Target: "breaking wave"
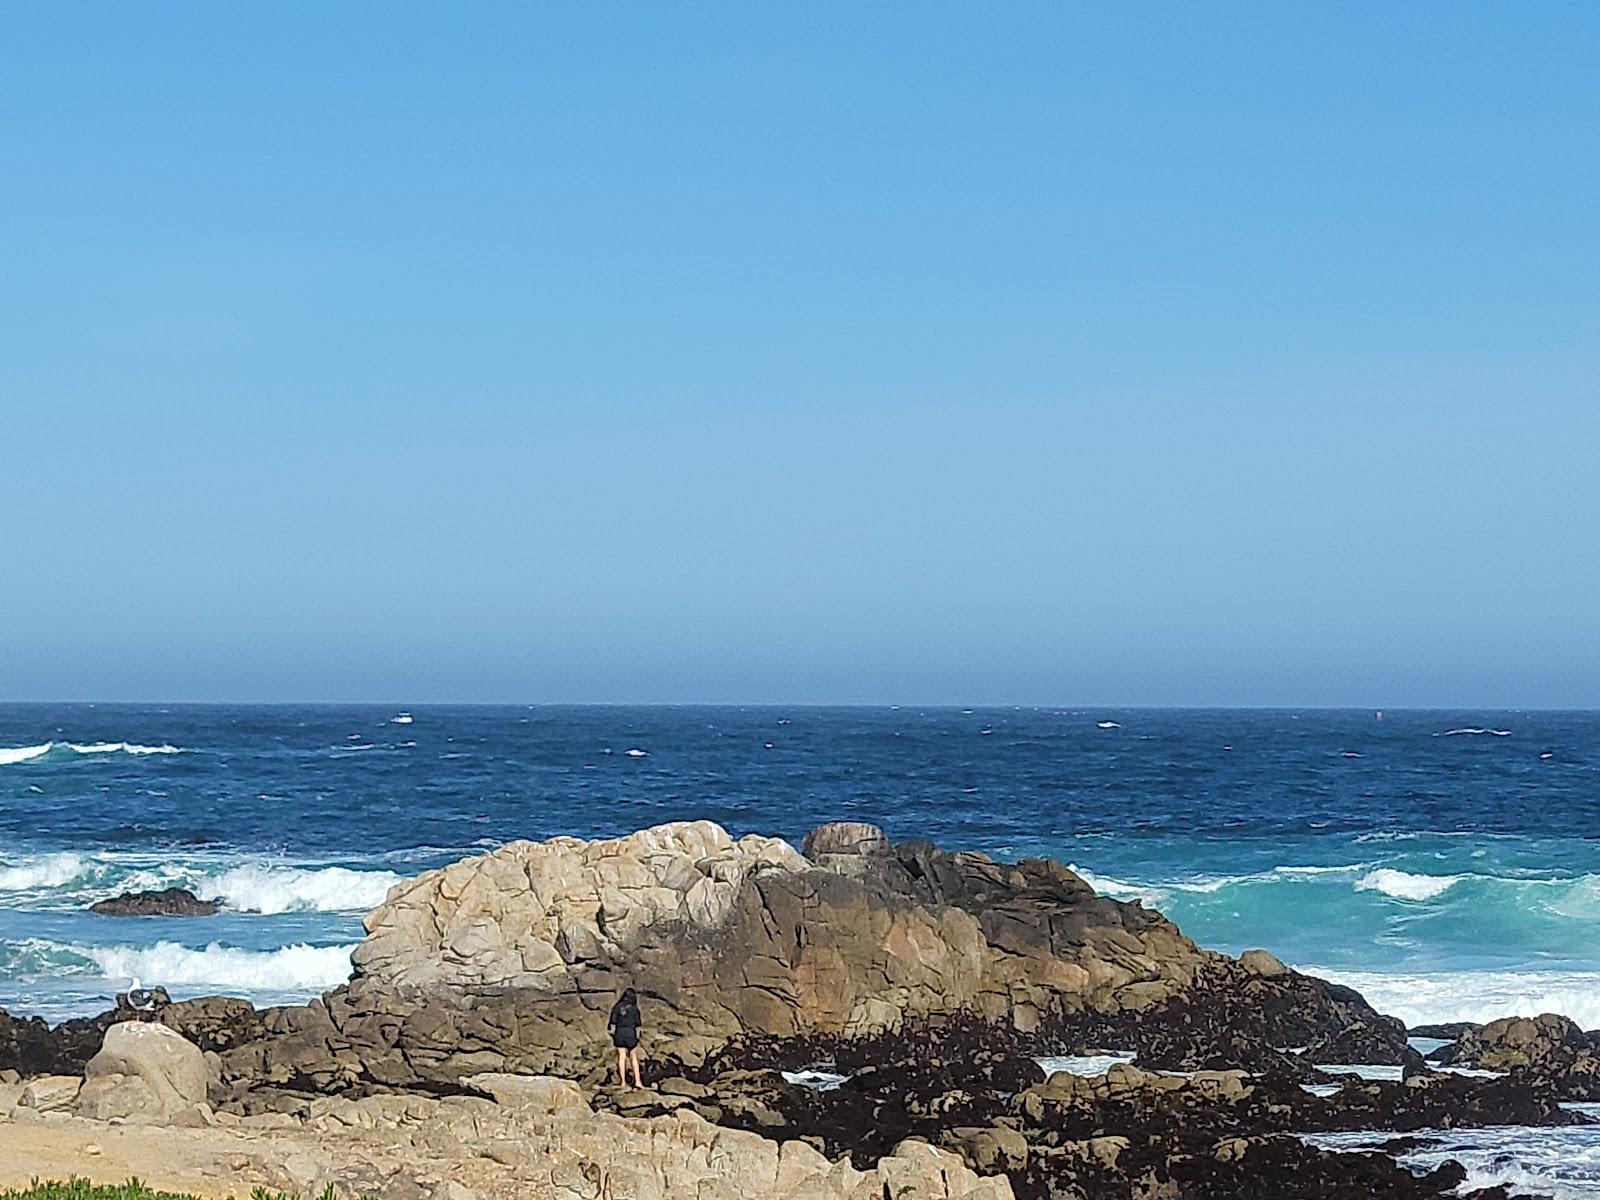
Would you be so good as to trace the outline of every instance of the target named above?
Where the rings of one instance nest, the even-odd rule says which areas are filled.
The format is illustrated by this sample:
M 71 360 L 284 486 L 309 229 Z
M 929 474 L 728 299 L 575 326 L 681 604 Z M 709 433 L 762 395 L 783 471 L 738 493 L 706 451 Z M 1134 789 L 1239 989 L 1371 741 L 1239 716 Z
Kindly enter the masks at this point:
M 55 753 L 67 752 L 84 756 L 122 753 L 137 756 L 181 754 L 187 752 L 181 747 L 165 744 L 152 746 L 122 741 L 87 742 L 83 743 L 52 741 L 30 746 L 0 748 L 0 765 L 9 765 L 36 760 Z
M 205 879 L 196 890 L 203 898 L 219 900 L 231 910 L 269 915 L 291 912 L 367 911 L 382 904 L 389 890 L 403 878 L 393 871 L 362 871 L 338 866 L 315 869 L 244 864 Z
M 15 942 L 0 942 L 0 971 L 10 980 L 41 976 L 99 979 L 123 986 L 134 977 L 175 990 L 211 989 L 220 993 L 249 996 L 264 993 L 314 995 L 345 982 L 351 973 L 350 955 L 354 945 L 317 946 L 298 944 L 263 950 L 252 950 L 213 943 L 199 949 L 164 940 L 148 946 L 61 943 L 37 937 Z
M 160 942 L 148 947 L 117 946 L 80 948 L 107 979 L 137 978 L 171 987 L 213 987 L 232 992 L 317 992 L 344 983 L 350 977 L 352 945 L 317 947 L 299 944 L 259 952 L 212 943 L 201 950 L 170 942 Z
M 1397 1017 L 1410 1026 L 1466 1021 L 1483 1023 L 1507 1016 L 1536 1016 L 1547 1011 L 1567 1015 L 1585 1029 L 1600 1029 L 1600 971 L 1447 971 L 1432 974 L 1341 970 L 1312 965 L 1295 969 L 1356 989 L 1378 1011 Z
M 1447 1161 L 1458 1161 L 1467 1171 L 1459 1190 L 1463 1194 L 1499 1185 L 1514 1194 L 1550 1195 L 1557 1200 L 1593 1200 L 1600 1195 L 1600 1125 L 1561 1128 L 1497 1127 L 1441 1131 L 1428 1129 L 1415 1136 L 1414 1145 L 1399 1156 L 1401 1164 L 1418 1171 L 1430 1171 Z M 1331 1150 L 1358 1151 L 1380 1148 L 1396 1137 L 1393 1133 L 1340 1133 L 1305 1136 L 1305 1141 Z
M 0 890 L 8 907 L 50 911 L 78 911 L 97 901 L 134 891 L 184 887 L 203 899 L 220 901 L 229 911 L 269 916 L 290 913 L 363 913 L 383 903 L 390 888 L 402 880 L 400 873 L 385 869 L 358 869 L 340 865 L 289 863 L 208 856 L 176 857 L 155 854 L 109 851 L 96 853 L 57 852 L 0 860 Z
M 1416 874 L 1389 868 L 1379 868 L 1362 876 L 1354 885 L 1356 891 L 1377 891 L 1393 898 L 1416 901 L 1426 901 L 1440 896 L 1461 880 L 1463 876 L 1436 876 Z

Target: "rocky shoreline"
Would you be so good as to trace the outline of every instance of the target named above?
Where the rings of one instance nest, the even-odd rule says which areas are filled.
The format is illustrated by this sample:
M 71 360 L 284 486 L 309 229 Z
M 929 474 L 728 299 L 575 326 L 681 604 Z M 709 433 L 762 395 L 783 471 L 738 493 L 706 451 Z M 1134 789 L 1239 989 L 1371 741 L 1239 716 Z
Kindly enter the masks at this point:
M 1236 959 L 1200 948 L 1153 910 L 1099 896 L 1073 872 L 1047 859 L 1007 864 L 914 841 L 895 845 L 869 824 L 823 825 L 800 848 L 698 822 L 662 826 L 610 841 L 516 842 L 399 884 L 368 918 L 350 982 L 307 1005 L 262 1009 L 224 997 L 159 1004 L 153 1033 L 137 1033 L 128 1007 L 53 1028 L 0 1014 L 2 1147 L 10 1129 L 36 1122 L 119 1123 L 214 1138 L 272 1139 L 275 1151 L 238 1150 L 237 1177 L 248 1182 L 409 1200 L 414 1196 L 704 1196 L 1057 1198 L 1432 1197 L 1456 1193 L 1466 1174 L 1451 1162 L 1420 1176 L 1395 1161 L 1406 1142 L 1359 1154 L 1318 1148 L 1304 1134 L 1587 1124 L 1562 1102 L 1600 1099 L 1600 1039 L 1555 1016 L 1455 1028 L 1425 1060 L 1404 1029 L 1348 989 L 1291 971 L 1263 950 Z M 627 985 L 642 997 L 648 1088 L 620 1090 L 610 1082 L 606 1012 Z M 1117 1060 L 1048 1074 L 1038 1060 L 1100 1054 Z M 1397 1079 L 1365 1079 L 1324 1069 L 1353 1064 L 1389 1066 Z M 354 1140 L 333 1157 L 330 1130 Z

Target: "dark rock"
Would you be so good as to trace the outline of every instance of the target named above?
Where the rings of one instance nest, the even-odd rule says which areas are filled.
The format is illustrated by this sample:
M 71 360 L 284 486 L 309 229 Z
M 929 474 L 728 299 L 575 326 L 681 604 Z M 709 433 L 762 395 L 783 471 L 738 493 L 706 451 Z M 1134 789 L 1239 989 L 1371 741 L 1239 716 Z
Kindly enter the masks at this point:
M 81 1074 L 86 1064 L 100 1050 L 106 1029 L 118 1022 L 149 1017 L 151 1012 L 137 1012 L 129 1006 L 125 995 L 118 995 L 116 1007 L 91 1018 L 73 1018 L 52 1027 L 39 1017 L 15 1017 L 0 1008 L 0 1070 L 14 1070 L 24 1077 L 43 1074 L 72 1075 Z M 170 997 L 164 988 L 151 988 L 156 1014 L 170 1004 Z
M 1535 1018 L 1509 1017 L 1463 1032 L 1455 1043 L 1438 1053 L 1435 1060 L 1446 1065 L 1462 1065 L 1507 1072 L 1516 1078 L 1540 1082 L 1567 1099 L 1600 1100 L 1600 1034 L 1583 1032 L 1570 1018 L 1555 1014 L 1544 1014 Z
M 221 907 L 217 902 L 200 899 L 187 889 L 169 888 L 158 891 L 143 891 L 123 894 L 111 899 L 99 901 L 90 906 L 90 911 L 99 915 L 140 917 L 147 916 L 169 916 L 194 917 L 215 915 Z
M 1407 1029 L 1408 1036 L 1416 1038 L 1427 1038 L 1448 1041 L 1455 1041 L 1465 1033 L 1474 1032 L 1482 1028 L 1481 1024 L 1469 1022 L 1454 1022 L 1450 1023 L 1412 1026 Z

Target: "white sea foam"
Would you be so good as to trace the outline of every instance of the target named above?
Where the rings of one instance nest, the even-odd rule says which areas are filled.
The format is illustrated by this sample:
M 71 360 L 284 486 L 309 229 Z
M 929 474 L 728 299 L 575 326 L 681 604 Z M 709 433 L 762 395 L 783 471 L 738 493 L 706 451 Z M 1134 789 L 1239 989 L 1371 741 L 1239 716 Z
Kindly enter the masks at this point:
M 383 903 L 389 890 L 403 878 L 393 871 L 362 871 L 338 866 L 314 868 L 243 864 L 197 882 L 195 890 L 205 898 L 219 900 L 230 910 L 268 915 L 296 912 L 367 911 Z
M 153 746 L 124 742 L 69 743 L 67 747 L 79 754 L 92 755 L 116 753 L 120 752 L 138 756 L 177 754 L 185 752 L 182 748 L 168 744 Z
M 1354 884 L 1356 891 L 1377 891 L 1394 898 L 1415 901 L 1426 901 L 1440 896 L 1461 880 L 1462 876 L 1435 876 L 1415 874 L 1389 868 L 1379 868 L 1364 875 Z
M 1102 721 L 1097 723 L 1097 727 L 1104 730 L 1116 729 L 1121 727 L 1119 723 L 1112 721 Z
M 136 977 L 171 988 L 204 986 L 247 995 L 259 991 L 314 992 L 337 986 L 349 979 L 351 945 L 319 947 L 297 944 L 259 952 L 212 943 L 201 950 L 162 940 L 151 946 L 75 946 L 70 949 L 92 961 L 107 979 L 118 980 Z
M 1069 869 L 1076 873 L 1094 890 L 1101 895 L 1123 900 L 1139 900 L 1152 904 L 1159 903 L 1167 895 L 1161 888 L 1124 882 L 1110 877 L 1099 876 L 1090 871 L 1075 864 L 1069 864 Z
M 647 751 L 639 748 L 629 748 L 625 753 L 627 757 L 636 758 L 642 758 L 647 756 Z
M 1505 737 L 1510 736 L 1510 731 L 1490 728 L 1465 727 L 1445 731 L 1442 736 L 1488 736 Z
M 184 753 L 183 748 L 166 744 L 153 746 L 121 741 L 89 742 L 82 743 L 49 741 L 45 743 L 29 746 L 0 748 L 0 765 L 9 765 L 39 759 L 59 748 L 83 755 L 99 755 L 122 753 L 139 756 L 175 754 Z
M 0 891 L 8 908 L 38 911 L 79 911 L 96 901 L 130 892 L 182 887 L 205 899 L 217 900 L 233 912 L 258 914 L 366 912 L 380 904 L 402 875 L 387 869 L 357 869 L 341 865 L 252 859 L 202 852 L 186 856 L 155 852 L 100 851 L 92 853 L 54 852 L 0 859 Z
M 390 724 L 397 724 L 402 725 L 414 723 L 414 717 L 409 713 L 402 712 L 390 719 Z
M 1600 1028 L 1600 972 L 1573 971 L 1499 972 L 1443 972 L 1433 975 L 1338 970 L 1306 964 L 1295 969 L 1356 989 L 1378 1011 L 1394 1016 L 1411 1026 L 1462 1021 L 1485 1023 L 1506 1016 L 1534 1016 L 1548 1012 L 1564 1014 L 1586 1029 Z
M 84 860 L 76 854 L 63 852 L 50 854 L 11 865 L 0 865 L 0 891 L 13 892 L 56 887 L 69 882 L 82 874 L 85 868 Z
M 806 1069 L 794 1072 L 784 1071 L 779 1072 L 787 1082 L 819 1091 L 830 1091 L 835 1090 L 848 1080 L 849 1076 L 818 1069 Z
M 1600 1125 L 1555 1128 L 1536 1128 L 1513 1126 L 1474 1129 L 1424 1130 L 1406 1137 L 1424 1139 L 1424 1143 L 1397 1156 L 1403 1165 L 1420 1170 L 1430 1170 L 1451 1159 L 1465 1167 L 1468 1176 L 1460 1186 L 1462 1193 L 1503 1184 L 1514 1194 L 1533 1193 L 1552 1196 L 1557 1200 L 1595 1200 L 1600 1197 Z M 1355 1151 L 1379 1148 L 1395 1137 L 1394 1133 L 1339 1133 L 1303 1136 L 1306 1142 L 1329 1149 Z

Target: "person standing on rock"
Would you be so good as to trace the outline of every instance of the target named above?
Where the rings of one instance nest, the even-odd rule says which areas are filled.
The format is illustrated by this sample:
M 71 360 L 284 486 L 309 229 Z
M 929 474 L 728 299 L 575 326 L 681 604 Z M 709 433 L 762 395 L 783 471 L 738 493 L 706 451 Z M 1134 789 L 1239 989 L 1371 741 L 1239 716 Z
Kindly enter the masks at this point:
M 617 1069 L 621 1086 L 627 1087 L 628 1067 L 631 1063 L 635 1087 L 642 1088 L 639 1057 L 637 1051 L 639 1032 L 642 1021 L 637 996 L 632 987 L 625 989 L 611 1011 L 608 1021 L 613 1043 L 617 1050 Z

